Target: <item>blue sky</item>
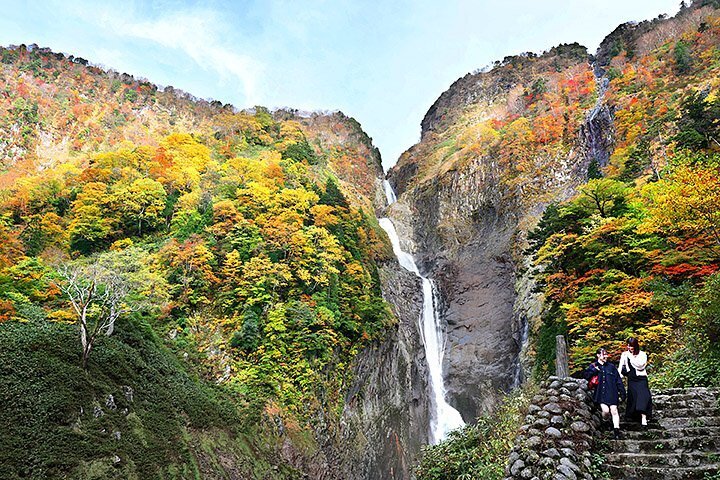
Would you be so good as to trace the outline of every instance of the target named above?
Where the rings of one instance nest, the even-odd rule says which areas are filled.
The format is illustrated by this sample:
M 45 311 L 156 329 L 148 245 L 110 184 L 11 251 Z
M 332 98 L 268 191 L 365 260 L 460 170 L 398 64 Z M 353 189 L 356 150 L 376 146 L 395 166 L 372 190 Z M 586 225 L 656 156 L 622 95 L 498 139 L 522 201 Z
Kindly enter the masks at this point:
M 527 51 L 540 52 L 558 44 L 576 41 L 594 51 L 603 37 L 624 21 L 650 19 L 662 13 L 676 14 L 680 0 L 571 0 L 523 1 L 443 0 L 391 1 L 323 0 L 207 1 L 201 2 L 161 0 L 151 2 L 123 1 L 0 1 L 0 45 L 31 43 L 85 58 L 93 63 L 145 78 L 159 85 L 171 85 L 201 98 L 210 98 L 242 108 L 257 105 L 315 110 L 340 110 L 357 119 L 379 147 L 386 167 L 393 165 L 400 153 L 419 140 L 421 119 L 433 102 L 456 79 L 505 56 Z

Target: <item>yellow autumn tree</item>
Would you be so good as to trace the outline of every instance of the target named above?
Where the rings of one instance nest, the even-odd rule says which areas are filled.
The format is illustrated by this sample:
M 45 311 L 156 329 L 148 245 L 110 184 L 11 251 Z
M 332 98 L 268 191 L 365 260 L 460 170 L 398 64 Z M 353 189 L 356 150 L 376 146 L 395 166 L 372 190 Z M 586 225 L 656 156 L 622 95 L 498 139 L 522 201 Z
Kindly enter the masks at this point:
M 711 235 L 717 244 L 720 245 L 720 170 L 717 166 L 683 165 L 674 170 L 671 174 L 659 181 L 646 185 L 642 192 L 650 213 L 641 226 L 642 231 L 648 232 L 667 231 L 675 232 L 702 233 Z

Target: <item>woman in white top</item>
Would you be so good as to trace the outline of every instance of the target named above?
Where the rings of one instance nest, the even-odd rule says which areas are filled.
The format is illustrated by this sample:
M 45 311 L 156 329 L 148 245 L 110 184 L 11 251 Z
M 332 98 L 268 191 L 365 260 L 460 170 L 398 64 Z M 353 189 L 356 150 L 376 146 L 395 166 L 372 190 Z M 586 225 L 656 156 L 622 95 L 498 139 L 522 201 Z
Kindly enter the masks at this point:
M 625 416 L 627 420 L 636 420 L 640 419 L 642 426 L 647 427 L 648 420 L 652 417 L 652 399 L 648 384 L 648 379 L 646 370 L 648 357 L 646 353 L 640 350 L 639 342 L 637 338 L 632 337 L 627 340 L 627 351 L 622 353 L 620 361 L 620 371 L 622 375 L 627 376 L 628 380 L 628 389 L 627 402 Z

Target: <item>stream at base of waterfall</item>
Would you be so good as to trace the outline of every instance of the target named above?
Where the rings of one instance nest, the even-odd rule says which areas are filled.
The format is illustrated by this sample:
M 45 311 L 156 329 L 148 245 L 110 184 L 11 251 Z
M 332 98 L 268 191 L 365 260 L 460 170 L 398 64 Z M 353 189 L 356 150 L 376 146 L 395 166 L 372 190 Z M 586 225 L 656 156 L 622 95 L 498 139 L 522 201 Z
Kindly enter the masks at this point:
M 399 238 L 393 223 L 389 218 L 380 218 L 379 222 L 390 238 L 394 252 L 401 266 L 407 270 L 417 275 L 422 281 L 423 296 L 423 307 L 420 321 L 420 329 L 428 366 L 430 389 L 432 393 L 432 406 L 430 432 L 430 444 L 436 444 L 445 439 L 450 431 L 465 425 L 459 412 L 448 403 L 445 398 L 446 392 L 442 375 L 442 368 L 445 344 L 444 337 L 436 307 L 437 291 L 432 281 L 420 274 L 412 255 L 406 252 L 402 251 Z M 388 205 L 392 204 L 396 200 L 395 195 L 389 182 L 385 181 L 385 189 Z

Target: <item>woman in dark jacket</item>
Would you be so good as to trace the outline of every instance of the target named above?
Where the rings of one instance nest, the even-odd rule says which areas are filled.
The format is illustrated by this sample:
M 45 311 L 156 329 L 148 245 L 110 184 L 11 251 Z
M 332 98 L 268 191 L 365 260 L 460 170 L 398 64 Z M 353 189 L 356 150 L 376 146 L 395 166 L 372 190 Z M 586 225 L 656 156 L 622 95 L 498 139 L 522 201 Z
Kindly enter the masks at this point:
M 622 375 L 627 376 L 628 380 L 628 393 L 625 414 L 627 420 L 640 420 L 642 426 L 647 428 L 647 423 L 652 415 L 652 402 L 651 393 L 648 384 L 648 379 L 646 369 L 648 357 L 645 352 L 640 350 L 638 338 L 632 337 L 627 340 L 627 351 L 622 354 L 620 361 L 620 371 Z
M 594 376 L 598 375 L 598 383 L 594 390 L 593 395 L 594 401 L 600 405 L 603 417 L 606 421 L 611 415 L 614 431 L 614 435 L 616 439 L 620 438 L 620 420 L 618 410 L 620 398 L 624 400 L 626 396 L 625 389 L 620 374 L 615 366 L 607 361 L 608 355 L 605 349 L 601 348 L 596 351 L 597 361 L 590 364 L 584 373 L 585 378 L 589 380 Z

